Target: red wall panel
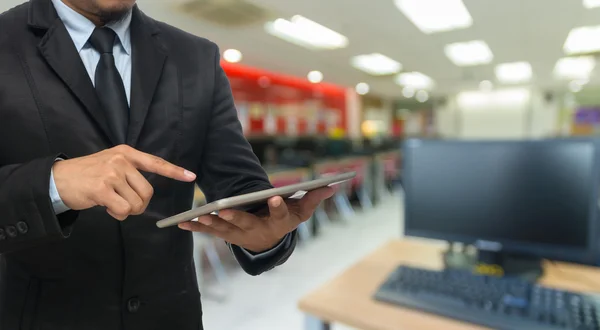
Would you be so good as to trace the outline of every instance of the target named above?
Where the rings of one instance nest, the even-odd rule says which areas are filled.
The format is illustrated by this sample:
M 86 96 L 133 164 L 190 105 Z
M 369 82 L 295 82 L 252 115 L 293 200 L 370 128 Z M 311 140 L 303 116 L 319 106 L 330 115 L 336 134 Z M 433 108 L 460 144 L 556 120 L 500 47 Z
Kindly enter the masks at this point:
M 347 131 L 346 104 L 346 91 L 344 87 L 326 83 L 313 84 L 305 79 L 271 72 L 243 65 L 230 63 L 222 61 L 221 65 L 229 78 L 233 94 L 237 105 L 243 104 L 247 112 L 246 135 L 260 135 L 268 133 L 264 130 L 270 126 L 265 125 L 265 119 L 268 113 L 272 113 L 274 134 L 290 134 L 299 135 L 308 134 L 308 123 L 313 116 L 317 123 L 316 134 L 326 134 L 328 129 L 333 128 L 326 123 L 328 118 L 337 116 L 338 122 L 335 127 Z

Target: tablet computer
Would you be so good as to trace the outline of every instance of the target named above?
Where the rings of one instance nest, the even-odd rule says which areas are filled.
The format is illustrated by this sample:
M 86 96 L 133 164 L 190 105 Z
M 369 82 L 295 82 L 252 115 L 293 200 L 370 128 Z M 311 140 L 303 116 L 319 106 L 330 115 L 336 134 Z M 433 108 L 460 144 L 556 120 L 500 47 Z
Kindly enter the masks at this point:
M 247 194 L 221 199 L 193 209 L 173 216 L 159 221 L 155 224 L 160 228 L 163 228 L 176 225 L 183 222 L 190 221 L 200 216 L 209 214 L 221 210 L 239 207 L 267 201 L 270 197 L 279 196 L 283 198 L 300 197 L 306 192 L 328 186 L 332 186 L 350 180 L 356 176 L 356 172 L 349 172 L 345 173 L 325 176 L 314 180 L 281 187 L 264 190 Z

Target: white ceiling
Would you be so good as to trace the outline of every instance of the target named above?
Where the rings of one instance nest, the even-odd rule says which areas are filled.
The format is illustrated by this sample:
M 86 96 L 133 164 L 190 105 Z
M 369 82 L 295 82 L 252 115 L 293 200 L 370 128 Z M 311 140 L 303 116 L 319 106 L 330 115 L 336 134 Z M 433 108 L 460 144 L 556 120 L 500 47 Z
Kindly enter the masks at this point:
M 372 93 L 388 96 L 399 97 L 401 88 L 395 84 L 392 77 L 371 77 L 351 67 L 348 60 L 353 56 L 377 51 L 401 62 L 405 71 L 419 71 L 432 77 L 437 84 L 434 94 L 445 94 L 467 89 L 476 89 L 480 81 L 487 79 L 494 81 L 493 67 L 498 63 L 518 61 L 529 61 L 532 65 L 534 77 L 532 84 L 543 88 L 554 89 L 565 89 L 568 84 L 553 79 L 552 71 L 556 60 L 563 56 L 562 47 L 569 31 L 574 27 L 588 25 L 600 25 L 600 9 L 585 9 L 580 0 L 463 0 L 475 22 L 467 29 L 426 35 L 421 32 L 397 10 L 392 0 L 247 0 L 273 11 L 286 18 L 299 14 L 326 26 L 348 37 L 350 41 L 349 48 L 330 51 L 311 51 L 273 37 L 264 32 L 262 24 L 241 28 L 223 28 L 191 17 L 175 9 L 175 3 L 183 0 L 138 0 L 140 8 L 152 17 L 217 42 L 222 49 L 235 48 L 243 52 L 243 63 L 250 65 L 304 77 L 311 70 L 319 70 L 324 73 L 325 81 L 351 86 L 363 81 L 370 84 Z M 447 43 L 482 39 L 486 41 L 494 54 L 493 64 L 468 68 L 455 67 L 444 55 L 443 48 Z M 1 0 L 0 12 L 22 1 L 16 0 Z M 593 77 L 592 82 L 600 80 Z

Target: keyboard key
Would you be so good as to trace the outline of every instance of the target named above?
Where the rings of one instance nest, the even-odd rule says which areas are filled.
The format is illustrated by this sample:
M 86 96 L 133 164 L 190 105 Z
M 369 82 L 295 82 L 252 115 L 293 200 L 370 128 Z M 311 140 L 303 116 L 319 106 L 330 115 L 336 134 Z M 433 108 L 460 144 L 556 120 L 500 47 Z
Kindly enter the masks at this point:
M 513 296 L 514 295 L 505 295 L 503 298 L 503 303 L 510 306 L 518 308 L 524 308 L 528 305 L 528 301 L 526 299 Z

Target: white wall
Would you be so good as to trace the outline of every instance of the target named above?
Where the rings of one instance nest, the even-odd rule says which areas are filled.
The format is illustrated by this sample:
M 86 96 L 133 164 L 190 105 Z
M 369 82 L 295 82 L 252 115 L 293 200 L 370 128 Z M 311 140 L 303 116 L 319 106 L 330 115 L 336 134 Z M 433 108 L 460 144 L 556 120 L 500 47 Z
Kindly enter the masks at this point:
M 459 115 L 457 106 L 455 98 L 449 98 L 445 104 L 435 107 L 434 112 L 434 124 L 436 127 L 436 133 L 441 137 L 449 138 L 456 137 L 459 133 L 460 128 L 459 125 Z
M 436 108 L 436 124 L 439 135 L 446 138 L 471 139 L 514 139 L 537 138 L 552 136 L 556 133 L 557 118 L 559 109 L 558 105 L 546 102 L 541 92 L 536 90 L 522 89 L 500 89 L 495 91 L 486 93 L 478 92 L 466 92 L 450 97 L 447 103 L 443 106 Z
M 534 93 L 532 100 L 531 115 L 529 124 L 529 135 L 533 138 L 541 138 L 560 135 L 559 121 L 560 111 L 561 108 L 559 99 L 555 97 L 551 100 L 546 100 L 544 95 L 541 93 Z
M 460 114 L 460 129 L 458 137 L 468 139 L 518 139 L 525 138 L 527 134 L 526 127 L 525 109 L 521 107 L 488 107 L 480 109 L 474 108 L 463 108 Z

